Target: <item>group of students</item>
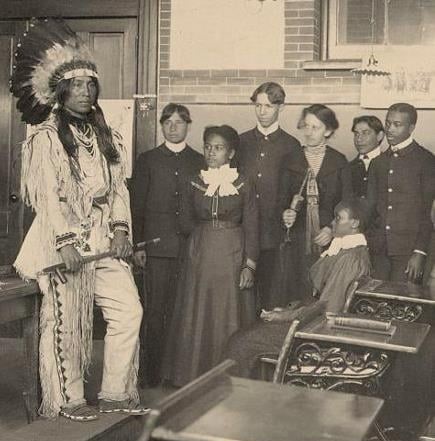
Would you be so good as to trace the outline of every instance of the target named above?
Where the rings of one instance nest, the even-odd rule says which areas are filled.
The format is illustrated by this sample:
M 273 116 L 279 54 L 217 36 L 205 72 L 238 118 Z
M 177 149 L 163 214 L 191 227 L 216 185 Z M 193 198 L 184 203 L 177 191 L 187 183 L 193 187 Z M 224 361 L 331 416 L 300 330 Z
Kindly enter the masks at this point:
M 204 156 L 185 144 L 191 120 L 187 107 L 171 103 L 163 109 L 160 121 L 165 141 L 136 160 L 129 193 L 126 181 L 126 153 L 120 136 L 107 123 L 98 101 L 100 90 L 98 69 L 83 42 L 59 19 L 33 20 L 16 49 L 11 88 L 24 122 L 36 126 L 22 146 L 21 194 L 36 214 L 13 266 L 24 279 L 36 279 L 42 295 L 40 318 L 39 370 L 42 389 L 41 415 L 83 422 L 97 420 L 99 413 L 147 414 L 150 410 L 141 405 L 137 387 L 139 339 L 143 310 L 128 260 L 133 252 L 132 242 L 161 238 L 133 256 L 137 265 L 144 267 L 146 292 L 145 319 L 146 378 L 151 385 L 166 380 L 179 387 L 209 369 L 234 349 L 255 322 L 261 308 L 264 321 L 290 320 L 297 300 L 310 304 L 313 290 L 333 309 L 340 309 L 349 279 L 369 272 L 368 250 L 375 278 L 420 282 L 432 231 L 430 212 L 435 190 L 435 157 L 411 138 L 418 116 L 409 104 L 394 104 L 388 111 L 384 130 L 380 121 L 371 115 L 355 118 L 352 129 L 360 156 L 349 164 L 343 155 L 326 144 L 339 125 L 333 110 L 318 103 L 303 109 L 298 125 L 303 135 L 303 145 L 279 127 L 279 115 L 284 108 L 285 94 L 282 86 L 271 82 L 260 85 L 252 95 L 258 126 L 240 135 L 228 125 L 206 127 L 203 134 Z M 83 384 L 92 358 L 93 302 L 100 307 L 107 325 L 104 346 L 103 378 L 96 408 L 86 403 Z M 62 276 L 45 268 L 62 263 L 67 273 Z M 378 148 L 385 131 L 390 147 L 382 154 Z M 292 302 L 291 309 L 272 310 Z M 368 224 L 367 242 L 361 233 Z M 368 200 L 368 217 L 363 205 Z
M 302 134 L 302 143 L 279 127 L 279 116 L 284 107 L 285 93 L 279 83 L 267 82 L 256 88 L 251 97 L 257 118 L 256 127 L 240 135 L 230 126 L 209 126 L 203 131 L 204 158 L 185 143 L 191 119 L 187 107 L 171 103 L 163 109 L 160 121 L 165 140 L 162 145 L 143 154 L 138 158 L 131 184 L 133 227 L 135 241 L 160 236 L 162 242 L 148 246 L 146 264 L 143 253 L 137 253 L 136 262 L 145 267 L 146 307 L 146 378 L 151 386 L 166 380 L 176 386 L 182 386 L 214 366 L 225 356 L 239 360 L 240 372 L 248 373 L 253 358 L 242 348 L 259 346 L 258 335 L 265 346 L 274 342 L 254 324 L 259 311 L 264 321 L 287 321 L 287 304 L 292 303 L 290 317 L 294 316 L 294 303 L 306 305 L 314 301 L 313 290 L 324 300 L 328 311 L 339 312 L 344 304 L 347 290 L 354 280 L 367 273 L 379 279 L 421 283 L 432 230 L 431 209 L 435 194 L 435 156 L 411 138 L 418 118 L 415 108 L 407 103 L 394 104 L 387 111 L 385 127 L 377 117 L 370 115 L 356 117 L 351 128 L 358 156 L 349 163 L 343 154 L 327 144 L 339 125 L 334 110 L 319 103 L 304 108 L 297 125 Z M 257 340 L 248 344 L 245 336 L 235 331 L 250 329 Z M 390 147 L 382 154 L 380 146 L 385 134 Z

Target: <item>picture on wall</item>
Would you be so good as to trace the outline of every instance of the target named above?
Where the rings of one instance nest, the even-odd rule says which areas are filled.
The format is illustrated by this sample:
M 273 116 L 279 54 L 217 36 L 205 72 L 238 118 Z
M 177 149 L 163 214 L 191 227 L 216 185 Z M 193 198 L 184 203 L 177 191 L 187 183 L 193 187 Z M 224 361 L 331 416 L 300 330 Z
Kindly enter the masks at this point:
M 387 47 L 386 50 L 375 53 L 375 57 L 378 61 L 376 68 L 389 73 L 386 75 L 361 75 L 361 106 L 367 108 L 387 108 L 395 102 L 407 102 L 418 108 L 435 108 L 435 57 L 428 57 L 428 50 L 421 46 L 411 47 Z M 367 59 L 362 61 L 362 66 L 367 65 Z

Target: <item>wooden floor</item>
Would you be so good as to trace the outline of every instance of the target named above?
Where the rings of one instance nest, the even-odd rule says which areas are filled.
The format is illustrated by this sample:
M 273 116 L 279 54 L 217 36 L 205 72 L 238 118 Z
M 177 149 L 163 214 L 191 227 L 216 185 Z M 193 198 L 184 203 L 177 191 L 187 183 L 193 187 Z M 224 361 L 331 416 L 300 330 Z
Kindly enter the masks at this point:
M 82 423 L 72 422 L 62 418 L 53 421 L 40 419 L 29 425 L 26 420 L 26 415 L 22 397 L 23 372 L 25 368 L 22 353 L 22 339 L 8 338 L 0 338 L 0 441 L 83 441 L 91 439 L 102 432 L 108 427 L 120 421 L 125 417 L 117 415 L 103 415 L 95 422 Z M 86 386 L 86 398 L 92 403 L 96 403 L 96 397 L 101 378 L 101 372 L 103 349 L 102 340 L 95 340 L 94 345 L 94 354 L 90 379 Z M 173 390 L 156 388 L 141 390 L 142 401 L 147 404 L 157 401 Z

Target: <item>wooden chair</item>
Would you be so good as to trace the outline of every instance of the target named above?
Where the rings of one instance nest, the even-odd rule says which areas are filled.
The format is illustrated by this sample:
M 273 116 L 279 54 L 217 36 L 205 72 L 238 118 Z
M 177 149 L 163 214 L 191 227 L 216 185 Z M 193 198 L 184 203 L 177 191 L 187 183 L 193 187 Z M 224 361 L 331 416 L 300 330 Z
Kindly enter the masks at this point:
M 343 313 L 348 313 L 351 306 L 355 298 L 356 291 L 360 285 L 360 280 L 355 280 L 357 281 L 354 281 L 347 295 L 345 304 L 343 308 Z
M 274 366 L 273 383 L 277 383 L 279 384 L 283 383 L 285 374 L 287 367 L 290 354 L 292 349 L 295 336 L 298 329 L 311 321 L 325 312 L 326 303 L 317 301 L 316 303 L 307 307 L 298 318 L 292 321 L 289 328 L 280 351 L 278 357 L 266 356 L 260 358 L 260 364 L 267 366 Z

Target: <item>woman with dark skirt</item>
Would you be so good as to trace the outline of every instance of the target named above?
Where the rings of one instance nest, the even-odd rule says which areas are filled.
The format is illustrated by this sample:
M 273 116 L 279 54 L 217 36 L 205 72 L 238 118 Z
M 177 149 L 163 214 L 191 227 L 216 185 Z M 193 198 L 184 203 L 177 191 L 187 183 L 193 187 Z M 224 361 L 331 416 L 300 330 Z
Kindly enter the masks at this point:
M 228 165 L 239 145 L 238 133 L 231 127 L 224 125 L 205 128 L 203 137 L 205 158 L 208 168 L 192 179 L 183 197 L 183 209 L 181 213 L 181 223 L 186 231 L 192 231 L 188 241 L 184 266 L 178 286 L 177 297 L 164 359 L 164 378 L 175 386 L 182 386 L 212 368 L 220 362 L 223 350 L 231 334 L 255 320 L 255 298 L 252 290 L 258 253 L 258 211 L 254 190 L 249 181 Z
M 309 267 L 318 259 L 323 248 L 328 245 L 332 238 L 331 223 L 334 217 L 334 207 L 344 198 L 350 197 L 352 192 L 350 175 L 346 167 L 347 163 L 345 156 L 326 144 L 339 125 L 334 111 L 321 104 L 315 104 L 303 109 L 298 125 L 303 134 L 304 142 L 302 146 L 283 158 L 280 179 L 278 207 L 283 226 L 283 244 L 287 241 L 285 247 L 281 247 L 278 263 L 275 269 L 274 287 L 279 293 L 280 303 L 268 307 L 284 307 L 291 301 L 300 300 L 307 304 L 313 300 L 308 274 Z

